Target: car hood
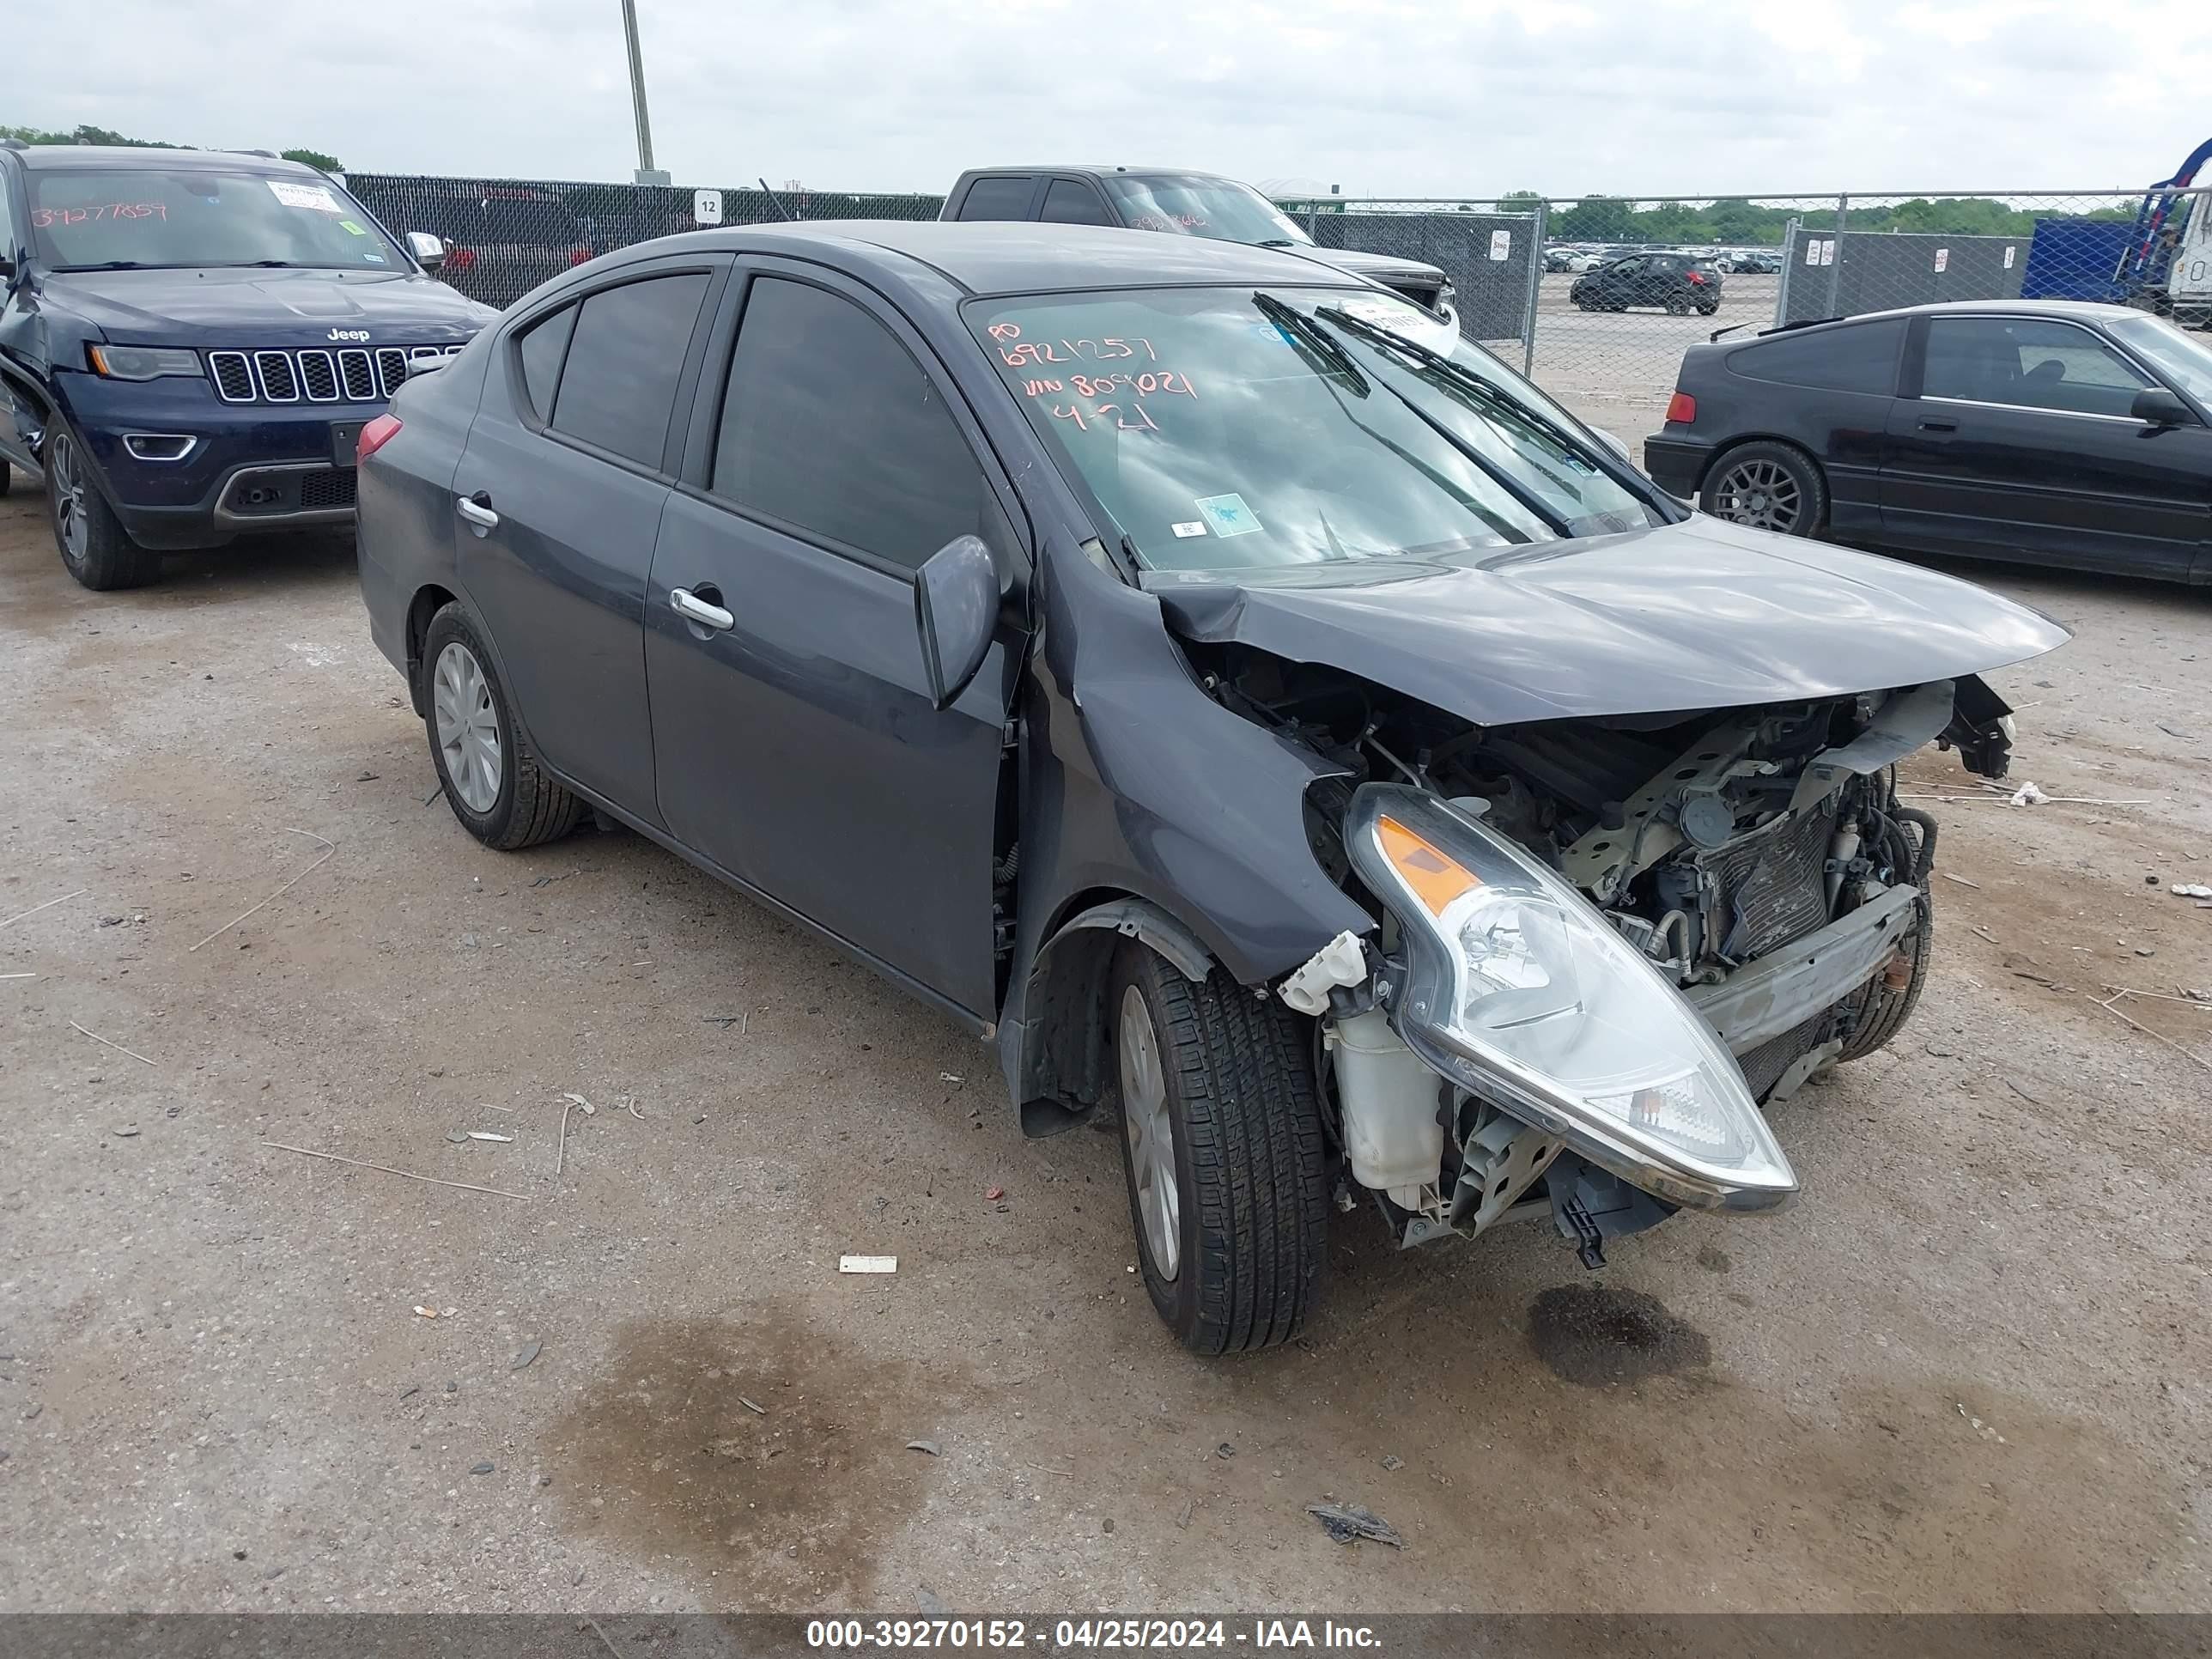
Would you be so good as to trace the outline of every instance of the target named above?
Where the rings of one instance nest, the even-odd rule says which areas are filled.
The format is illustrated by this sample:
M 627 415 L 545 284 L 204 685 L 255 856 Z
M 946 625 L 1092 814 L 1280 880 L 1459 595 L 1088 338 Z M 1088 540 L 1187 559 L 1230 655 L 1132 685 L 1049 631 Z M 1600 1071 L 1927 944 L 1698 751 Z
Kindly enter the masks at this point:
M 216 269 L 55 273 L 42 280 L 41 296 L 47 307 L 73 313 L 118 343 L 203 344 L 206 343 L 177 337 L 180 330 L 219 330 L 240 338 L 273 344 L 322 341 L 332 327 L 370 331 L 368 344 L 425 343 L 472 334 L 498 314 L 432 277 L 416 272 L 220 268 Z
M 1304 245 L 1280 250 L 1388 285 L 1397 281 L 1441 286 L 1445 274 L 1437 267 L 1423 262 L 1354 250 L 1327 248 Z
M 1745 706 L 1884 690 L 1984 671 L 2048 652 L 2071 636 L 2052 620 L 1971 583 L 1888 559 L 1753 530 L 1698 515 L 1684 523 L 1614 536 L 1437 560 L 1397 559 L 1240 573 L 1155 573 L 1145 578 L 1175 632 L 1196 642 L 1240 642 L 1297 662 L 1328 665 L 1382 684 L 1482 725 Z

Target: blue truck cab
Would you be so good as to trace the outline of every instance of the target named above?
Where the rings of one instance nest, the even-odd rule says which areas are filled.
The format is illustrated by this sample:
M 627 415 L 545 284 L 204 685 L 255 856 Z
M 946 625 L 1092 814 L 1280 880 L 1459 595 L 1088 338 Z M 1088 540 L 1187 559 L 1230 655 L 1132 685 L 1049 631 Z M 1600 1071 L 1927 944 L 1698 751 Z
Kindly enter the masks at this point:
M 243 534 L 351 524 L 355 496 L 355 443 L 362 427 L 380 413 L 416 358 L 456 353 L 497 314 L 430 276 L 443 251 L 434 235 L 393 236 L 329 174 L 263 154 L 63 146 L 30 147 L 0 141 L 0 493 L 15 471 L 43 479 L 58 548 L 70 574 L 91 589 L 122 589 L 156 580 L 165 550 L 219 545 Z

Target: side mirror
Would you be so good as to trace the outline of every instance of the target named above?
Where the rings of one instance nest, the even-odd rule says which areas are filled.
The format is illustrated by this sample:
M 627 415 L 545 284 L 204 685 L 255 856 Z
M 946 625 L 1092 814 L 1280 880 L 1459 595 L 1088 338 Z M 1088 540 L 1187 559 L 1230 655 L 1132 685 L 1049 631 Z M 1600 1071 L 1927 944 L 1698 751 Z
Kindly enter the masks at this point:
M 926 561 L 915 574 L 915 617 L 928 691 L 935 708 L 948 707 L 974 678 L 990 645 L 1000 603 L 1000 580 L 990 551 L 980 537 L 967 534 L 952 540 Z
M 2194 423 L 2195 416 L 2178 393 L 2162 386 L 2146 387 L 2136 394 L 2130 409 L 2131 417 L 2154 427 L 2163 428 Z
M 434 234 L 420 231 L 411 231 L 407 234 L 405 240 L 410 253 L 425 270 L 438 269 L 445 262 L 446 250 L 442 240 Z

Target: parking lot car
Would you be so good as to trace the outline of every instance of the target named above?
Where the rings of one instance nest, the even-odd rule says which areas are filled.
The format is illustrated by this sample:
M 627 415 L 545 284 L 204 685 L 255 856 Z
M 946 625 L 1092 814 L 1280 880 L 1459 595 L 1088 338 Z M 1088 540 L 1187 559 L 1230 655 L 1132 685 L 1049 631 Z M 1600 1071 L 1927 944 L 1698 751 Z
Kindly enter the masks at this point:
M 1741 1213 L 1779 1206 L 1798 1184 L 1758 1104 L 1890 1041 L 1926 982 L 1935 822 L 1895 797 L 1893 763 L 1937 739 L 1990 776 L 2006 767 L 2008 711 L 1978 674 L 2063 639 L 2042 617 L 1948 576 L 1687 514 L 1540 391 L 1405 300 L 1261 249 L 1091 228 L 853 222 L 694 232 L 605 257 L 531 295 L 444 368 L 413 380 L 362 438 L 360 576 L 374 639 L 405 678 L 453 815 L 488 846 L 526 848 L 601 813 L 805 924 L 988 1041 L 1030 1133 L 1115 1114 L 1146 1288 L 1180 1339 L 1207 1352 L 1284 1340 L 1314 1304 L 1331 1200 L 1364 1189 L 1402 1243 L 1547 1217 L 1584 1257 L 1682 1207 Z
M 45 479 L 57 546 L 70 574 L 89 588 L 118 589 L 156 580 L 163 550 L 219 544 L 240 534 L 351 522 L 356 436 L 406 376 L 411 358 L 459 349 L 493 314 L 425 274 L 441 251 L 427 238 L 415 252 L 398 244 L 332 180 L 311 168 L 264 155 L 132 149 L 0 146 L 0 484 L 14 467 Z
M 1641 307 L 1656 307 L 1677 314 L 1713 314 L 1720 305 L 1723 276 L 1714 264 L 1701 256 L 1670 252 L 1634 253 L 1592 269 L 1578 277 L 1570 289 L 1570 300 L 1582 310 L 1617 312 Z
M 1027 167 L 974 169 L 962 174 L 948 194 L 940 217 L 949 221 L 1031 220 L 1051 223 L 1105 225 L 1220 240 L 1282 250 L 1371 280 L 1443 315 L 1450 315 L 1454 293 L 1443 270 L 1424 262 L 1355 250 L 1322 247 L 1298 223 L 1250 185 L 1219 176 L 1190 172 L 1142 172 L 1118 167 Z
M 1787 534 L 1824 535 L 1876 546 L 2011 559 L 2188 581 L 2212 581 L 2212 356 L 2203 337 L 2133 308 L 2076 302 L 1994 301 L 1928 306 L 1720 339 L 1686 352 L 1662 430 L 1645 441 L 1645 469 L 1665 488 L 1721 517 Z
M 559 196 L 537 185 L 514 184 L 407 180 L 403 189 L 362 190 L 362 199 L 388 224 L 404 224 L 440 237 L 446 256 L 440 277 L 465 295 L 495 307 L 505 307 L 559 272 L 583 263 L 600 250 L 593 246 L 590 231 Z

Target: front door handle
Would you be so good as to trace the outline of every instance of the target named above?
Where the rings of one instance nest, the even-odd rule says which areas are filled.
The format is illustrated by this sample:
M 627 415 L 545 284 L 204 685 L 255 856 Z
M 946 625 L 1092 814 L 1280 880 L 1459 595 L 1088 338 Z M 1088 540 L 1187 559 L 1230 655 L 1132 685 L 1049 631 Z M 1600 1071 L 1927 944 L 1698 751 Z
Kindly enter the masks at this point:
M 1958 428 L 1958 421 L 1951 418 L 1923 418 L 1917 423 L 1920 430 L 1933 432 L 1955 432 Z
M 671 608 L 688 621 L 714 631 L 724 631 L 734 627 L 735 617 L 731 611 L 697 596 L 689 590 L 678 586 L 670 592 Z
M 490 507 L 489 495 L 479 490 L 473 497 L 456 497 L 455 510 L 459 515 L 472 525 L 486 530 L 496 527 L 501 522 L 498 514 Z

